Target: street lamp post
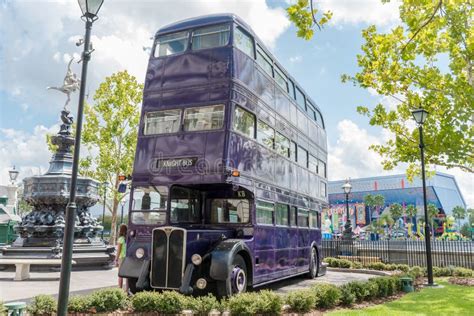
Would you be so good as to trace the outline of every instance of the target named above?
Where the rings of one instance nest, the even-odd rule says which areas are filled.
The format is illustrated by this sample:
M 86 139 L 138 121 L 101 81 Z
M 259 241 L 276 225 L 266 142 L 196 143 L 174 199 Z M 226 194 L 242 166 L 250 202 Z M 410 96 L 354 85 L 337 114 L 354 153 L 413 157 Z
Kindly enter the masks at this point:
M 92 25 L 94 21 L 98 19 L 97 13 L 101 7 L 104 0 L 77 0 L 83 14 L 82 18 L 85 22 L 85 30 L 84 47 L 82 55 L 82 64 L 81 81 L 77 117 L 74 151 L 69 200 L 66 210 L 66 223 L 64 233 L 60 279 L 58 298 L 58 308 L 57 315 L 62 316 L 67 315 L 67 305 L 68 301 L 73 248 L 74 232 L 74 227 L 77 207 L 75 203 L 80 151 L 80 145 L 81 137 L 84 102 L 88 62 L 89 62 L 92 51 L 90 48 L 90 38 Z
M 15 169 L 15 166 L 12 166 L 14 167 L 10 170 L 9 171 L 9 176 L 12 186 L 15 186 L 15 190 L 14 194 L 15 202 L 13 214 L 18 215 L 19 213 L 19 208 L 18 193 L 17 195 L 18 190 L 18 186 L 16 185 L 16 181 L 18 177 L 19 173 L 19 171 Z
M 124 201 L 123 199 L 121 202 L 121 211 L 120 224 L 123 224 L 123 220 L 124 206 L 126 203 L 125 199 Z
M 10 170 L 9 171 L 9 175 L 12 186 L 13 185 L 15 184 L 15 180 L 16 181 L 19 174 L 19 171 L 15 169 L 15 166 L 12 166 L 14 167 Z
M 103 209 L 102 220 L 102 224 L 104 227 L 105 214 L 106 204 L 106 200 L 107 188 L 109 184 L 106 180 L 105 182 L 102 183 L 104 192 L 103 201 Z M 102 229 L 101 236 L 102 241 L 104 237 L 104 228 Z
M 344 226 L 343 239 L 348 240 L 352 240 L 352 230 L 349 212 L 349 207 L 348 198 L 351 191 L 352 187 L 348 180 L 346 180 L 346 182 L 342 187 L 343 190 L 345 194 L 346 200 L 346 222 Z
M 430 228 L 427 207 L 427 200 L 426 185 L 425 176 L 424 153 L 423 130 L 423 125 L 426 119 L 428 112 L 423 109 L 417 109 L 412 111 L 412 114 L 415 120 L 418 125 L 419 131 L 419 145 L 421 156 L 421 166 L 423 193 L 424 216 L 425 218 L 425 242 L 427 261 L 428 287 L 434 285 L 433 278 L 433 271 L 431 250 L 430 235 Z

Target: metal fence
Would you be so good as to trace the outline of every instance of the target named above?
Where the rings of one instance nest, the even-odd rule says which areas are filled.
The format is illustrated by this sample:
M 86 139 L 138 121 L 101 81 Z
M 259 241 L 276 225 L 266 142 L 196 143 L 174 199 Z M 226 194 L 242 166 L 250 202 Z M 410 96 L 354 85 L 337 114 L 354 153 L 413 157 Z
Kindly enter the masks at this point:
M 426 262 L 425 241 L 411 240 L 381 240 L 377 241 L 363 240 L 362 241 L 356 240 L 351 241 L 323 239 L 322 244 L 323 256 L 347 259 L 353 261 L 358 261 L 364 264 L 375 262 L 391 263 L 396 264 L 406 264 L 412 266 L 426 266 Z M 474 269 L 474 241 L 431 241 L 432 256 L 433 266 L 444 267 L 453 266 Z

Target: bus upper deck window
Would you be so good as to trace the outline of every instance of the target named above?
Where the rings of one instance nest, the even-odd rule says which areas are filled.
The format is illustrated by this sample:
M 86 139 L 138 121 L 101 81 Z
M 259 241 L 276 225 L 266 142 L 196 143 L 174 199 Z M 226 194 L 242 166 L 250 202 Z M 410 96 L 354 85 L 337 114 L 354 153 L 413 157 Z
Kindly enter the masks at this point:
M 255 58 L 255 54 L 254 43 L 252 37 L 246 33 L 239 27 L 235 27 L 234 32 L 234 45 L 239 49 L 249 56 L 253 58 Z
M 168 110 L 149 112 L 145 114 L 145 120 L 144 135 L 162 134 L 169 133 L 173 133 L 178 131 L 179 129 L 181 114 L 181 110 L 177 109 Z
M 156 41 L 156 46 L 154 54 L 154 57 L 161 57 L 175 54 L 183 52 L 187 49 L 188 42 L 189 36 L 189 32 L 187 31 L 180 32 L 171 34 L 158 37 Z
M 214 105 L 210 106 L 189 108 L 185 110 L 184 119 L 184 131 L 190 131 L 213 130 L 222 128 L 223 124 L 224 116 L 224 105 Z
M 224 46 L 228 44 L 230 35 L 230 25 L 220 25 L 214 26 L 201 28 L 194 31 L 192 37 L 192 49 L 195 50 Z

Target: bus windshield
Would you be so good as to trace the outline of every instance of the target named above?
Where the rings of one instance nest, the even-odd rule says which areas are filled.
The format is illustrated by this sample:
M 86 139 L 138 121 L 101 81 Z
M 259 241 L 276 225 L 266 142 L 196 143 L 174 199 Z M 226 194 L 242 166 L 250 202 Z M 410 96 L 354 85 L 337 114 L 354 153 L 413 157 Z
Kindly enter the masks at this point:
M 198 190 L 187 188 L 174 186 L 171 190 L 171 201 L 170 216 L 171 222 L 176 223 L 200 223 L 201 213 L 200 193 Z
M 131 209 L 131 220 L 133 224 L 152 225 L 160 225 L 165 223 L 166 219 L 166 212 L 168 192 L 168 188 L 165 186 L 155 186 L 152 185 L 148 186 L 138 186 L 133 189 L 133 197 Z

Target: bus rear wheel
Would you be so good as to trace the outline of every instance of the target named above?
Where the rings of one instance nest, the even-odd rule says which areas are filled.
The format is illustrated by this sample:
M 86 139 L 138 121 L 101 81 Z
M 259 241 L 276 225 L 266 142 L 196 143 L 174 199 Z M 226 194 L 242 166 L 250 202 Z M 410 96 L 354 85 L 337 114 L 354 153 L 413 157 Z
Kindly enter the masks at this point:
M 309 279 L 313 279 L 317 277 L 319 268 L 319 260 L 316 248 L 314 247 L 312 247 L 311 252 L 310 262 L 308 276 Z
M 229 274 L 226 280 L 221 281 L 217 281 L 217 295 L 220 297 L 227 297 L 236 294 L 246 292 L 247 288 L 248 279 L 247 268 L 244 259 L 239 255 L 235 255 L 230 268 Z

